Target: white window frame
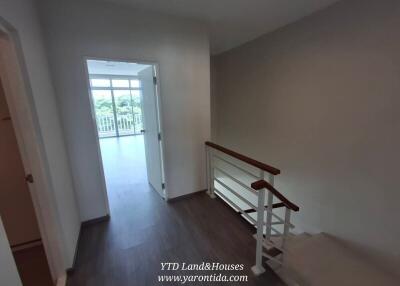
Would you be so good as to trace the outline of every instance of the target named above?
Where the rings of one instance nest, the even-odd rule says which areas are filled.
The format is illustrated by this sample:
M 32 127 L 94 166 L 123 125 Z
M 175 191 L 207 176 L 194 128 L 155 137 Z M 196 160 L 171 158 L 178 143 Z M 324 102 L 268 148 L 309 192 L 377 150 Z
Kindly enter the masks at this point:
M 142 96 L 142 92 L 141 84 L 140 80 L 138 76 L 130 75 L 119 75 L 99 74 L 89 74 L 89 83 L 91 91 L 100 90 L 107 90 L 111 92 L 111 95 L 113 107 L 113 112 L 116 131 L 116 138 L 121 136 L 119 131 L 117 117 L 114 91 L 121 90 L 129 90 L 131 94 L 131 101 L 132 99 L 132 91 L 139 91 L 140 97 Z M 100 79 L 109 80 L 110 86 L 108 87 L 97 87 L 92 85 L 92 79 Z M 112 87 L 112 80 L 128 80 L 129 86 L 127 87 Z M 139 87 L 131 87 L 131 80 L 139 80 Z M 142 104 L 142 98 L 140 98 L 140 104 Z M 137 134 L 134 125 L 134 133 Z

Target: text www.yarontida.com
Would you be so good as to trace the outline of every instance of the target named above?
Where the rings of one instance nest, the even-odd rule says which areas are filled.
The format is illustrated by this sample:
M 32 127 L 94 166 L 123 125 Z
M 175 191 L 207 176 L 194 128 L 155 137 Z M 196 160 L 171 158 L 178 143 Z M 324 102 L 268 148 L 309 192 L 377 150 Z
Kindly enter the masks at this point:
M 184 284 L 194 282 L 208 282 L 206 283 L 215 282 L 248 282 L 248 275 L 229 275 L 221 273 L 227 271 L 244 271 L 244 264 L 223 264 L 215 262 L 212 263 L 208 262 L 209 263 L 204 262 L 199 264 L 194 264 L 178 263 L 166 262 L 161 264 L 161 271 L 196 271 L 196 274 L 186 274 L 188 275 L 180 274 L 158 275 L 158 282 L 166 282 Z M 200 274 L 197 272 L 204 272 L 215 271 L 219 273 L 207 274 L 209 273 Z
M 161 282 L 171 282 L 184 284 L 188 282 L 245 282 L 249 281 L 247 275 L 231 275 L 229 276 L 221 274 L 212 274 L 210 275 L 159 275 L 158 277 L 158 281 Z

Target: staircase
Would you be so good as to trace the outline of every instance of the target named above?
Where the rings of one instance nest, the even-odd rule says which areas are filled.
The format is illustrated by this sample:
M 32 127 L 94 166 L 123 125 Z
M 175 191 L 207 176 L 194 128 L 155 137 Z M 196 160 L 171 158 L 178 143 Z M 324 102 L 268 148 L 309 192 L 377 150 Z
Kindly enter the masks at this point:
M 385 286 L 400 285 L 399 281 L 370 264 L 347 248 L 334 238 L 326 234 L 311 235 L 306 233 L 295 235 L 289 232 L 295 227 L 291 222 L 291 213 L 299 211 L 299 207 L 290 201 L 274 187 L 274 176 L 280 174 L 280 170 L 255 160 L 211 142 L 206 142 L 208 193 L 212 198 L 219 197 L 234 209 L 245 219 L 256 228 L 255 240 L 256 238 L 255 264 L 252 268 L 254 275 L 261 275 L 265 270 L 265 265 L 271 268 L 290 286 Z
M 211 142 L 206 142 L 207 173 L 208 189 L 209 194 L 213 199 L 217 195 L 246 219 L 251 224 L 256 228 L 256 253 L 255 258 L 256 262 L 252 269 L 254 275 L 259 275 L 266 271 L 263 265 L 263 257 L 273 261 L 278 264 L 282 265 L 285 252 L 285 245 L 286 239 L 289 235 L 290 228 L 294 228 L 290 221 L 292 211 L 299 212 L 299 207 L 290 201 L 277 190 L 274 186 L 274 176 L 279 175 L 281 170 L 255 160 Z M 275 243 L 270 239 L 274 237 L 282 238 L 279 244 Z M 271 250 L 263 251 L 263 245 L 271 246 Z M 279 214 L 277 210 L 281 211 Z
M 386 286 L 399 285 L 398 281 L 387 273 L 379 269 L 375 265 L 364 259 L 333 237 L 323 233 L 314 235 L 304 233 L 299 235 L 290 235 L 287 240 L 285 257 L 283 265 L 276 265 L 273 260 L 265 262 L 280 276 L 283 281 L 290 286 L 321 286 L 379 286 L 381 285 Z M 279 244 L 279 241 L 274 242 Z

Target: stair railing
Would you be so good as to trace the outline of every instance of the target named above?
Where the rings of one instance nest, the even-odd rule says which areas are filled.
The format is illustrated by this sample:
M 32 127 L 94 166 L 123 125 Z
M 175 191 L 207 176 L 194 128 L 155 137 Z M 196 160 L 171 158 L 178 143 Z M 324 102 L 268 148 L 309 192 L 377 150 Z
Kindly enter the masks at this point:
M 290 201 L 274 188 L 274 177 L 280 174 L 280 170 L 211 142 L 205 142 L 206 150 L 208 193 L 212 198 L 219 197 L 233 208 L 258 230 L 255 235 L 256 241 L 256 262 L 252 269 L 254 274 L 259 275 L 266 271 L 263 265 L 263 257 L 282 265 L 286 248 L 285 248 L 290 229 L 294 227 L 290 222 L 291 218 L 291 211 L 299 211 L 298 207 Z M 274 212 L 274 209 L 279 209 L 281 208 L 285 209 L 283 218 Z M 280 244 L 278 239 L 272 240 L 272 238 L 280 238 Z M 278 199 L 278 203 L 273 202 Z M 266 251 L 262 251 L 265 247 Z

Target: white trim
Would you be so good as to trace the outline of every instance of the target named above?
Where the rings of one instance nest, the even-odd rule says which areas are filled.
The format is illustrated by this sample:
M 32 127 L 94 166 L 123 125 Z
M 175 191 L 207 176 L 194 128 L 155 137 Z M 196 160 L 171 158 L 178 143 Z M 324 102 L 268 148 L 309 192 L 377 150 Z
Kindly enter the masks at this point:
M 43 243 L 51 274 L 54 280 L 65 268 L 65 259 L 64 244 L 61 227 L 58 223 L 59 219 L 50 177 L 48 162 L 45 153 L 42 138 L 29 82 L 28 74 L 26 70 L 23 54 L 17 31 L 9 24 L 0 17 L 0 30 L 6 35 L 4 48 L 0 54 L 3 68 L 0 72 L 0 76 L 2 80 L 4 91 L 13 123 L 18 145 L 21 155 L 23 166 L 26 174 L 32 174 L 35 180 L 33 184 L 29 184 L 29 188 Z
M 67 282 L 67 276 L 65 272 L 63 275 L 62 275 L 57 279 L 56 286 L 65 286 Z
M 125 87 L 126 88 L 122 87 L 91 87 L 91 90 L 111 90 L 109 91 L 114 90 L 130 90 L 128 91 L 135 90 L 139 90 L 140 92 L 141 88 L 137 88 Z
M 102 79 L 106 78 L 117 79 L 138 79 L 138 76 L 136 75 L 126 75 L 108 74 L 89 74 L 90 78 L 93 79 Z M 93 59 L 88 59 L 91 60 Z
M 38 241 L 37 241 L 25 243 L 24 244 L 11 247 L 12 253 L 17 252 L 21 250 L 32 248 L 38 246 L 43 245 L 42 241 L 40 240 Z
M 161 133 L 160 148 L 161 165 L 162 181 L 164 185 L 163 196 L 164 200 L 168 200 L 169 196 L 168 195 L 168 185 L 165 174 L 165 159 L 164 155 L 165 145 L 165 139 L 164 141 L 165 135 L 163 125 L 162 107 L 161 94 L 161 79 L 159 69 L 159 65 L 156 61 L 155 63 L 154 61 L 153 66 L 154 77 L 156 77 L 157 81 L 156 85 L 155 86 L 155 92 L 156 98 L 159 128 L 159 132 Z

